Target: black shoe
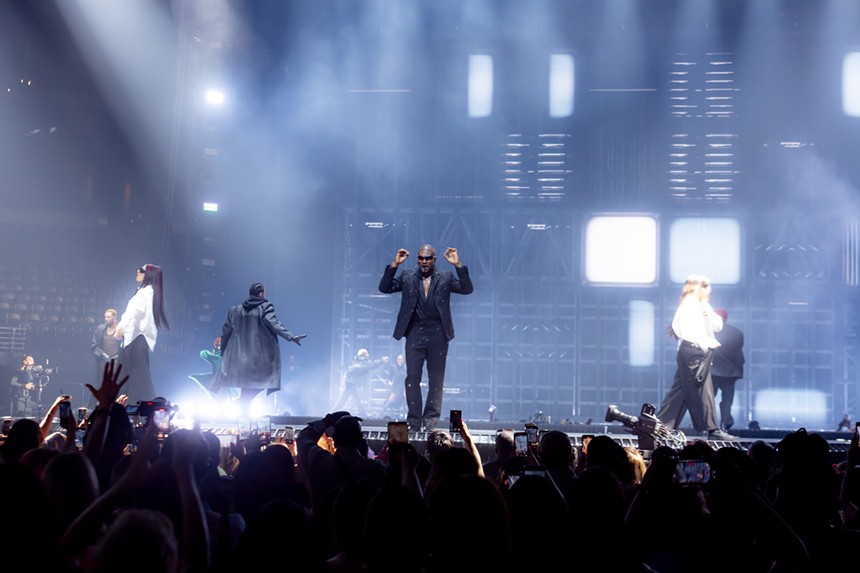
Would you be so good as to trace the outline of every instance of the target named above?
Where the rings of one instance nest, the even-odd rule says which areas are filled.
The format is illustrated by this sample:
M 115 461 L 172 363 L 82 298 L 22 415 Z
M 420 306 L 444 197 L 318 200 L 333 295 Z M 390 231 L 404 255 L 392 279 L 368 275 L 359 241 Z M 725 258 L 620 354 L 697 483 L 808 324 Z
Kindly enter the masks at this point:
M 716 429 L 708 432 L 708 440 L 725 441 L 735 441 L 739 439 L 739 438 L 728 433 L 721 429 Z

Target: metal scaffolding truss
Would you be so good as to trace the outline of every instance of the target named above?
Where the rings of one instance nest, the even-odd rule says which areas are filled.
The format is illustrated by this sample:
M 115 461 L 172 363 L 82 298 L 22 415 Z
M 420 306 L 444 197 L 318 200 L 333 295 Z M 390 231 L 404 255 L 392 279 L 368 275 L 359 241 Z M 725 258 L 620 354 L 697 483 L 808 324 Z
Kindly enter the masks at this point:
M 492 405 L 497 419 L 531 419 L 538 415 L 555 420 L 602 420 L 607 404 L 614 403 L 626 411 L 638 412 L 643 402 L 658 404 L 671 382 L 675 368 L 675 342 L 664 334 L 677 304 L 679 287 L 666 279 L 647 287 L 589 285 L 582 279 L 582 226 L 588 215 L 574 210 L 456 209 L 343 210 L 340 242 L 343 246 L 335 287 L 331 391 L 332 403 L 337 395 L 342 373 L 359 347 L 367 348 L 373 358 L 396 355 L 404 345 L 391 337 L 400 296 L 379 293 L 376 287 L 384 269 L 401 246 L 414 254 L 423 242 L 431 242 L 439 252 L 449 245 L 457 248 L 472 277 L 476 291 L 467 297 L 453 295 L 452 304 L 456 335 L 449 352 L 444 409 L 459 408 L 470 419 L 486 419 Z M 787 260 L 784 251 L 773 251 L 777 261 L 769 261 L 761 246 L 768 235 L 759 221 L 745 221 L 757 230 L 742 247 L 746 280 L 742 284 L 715 290 L 716 305 L 731 308 L 731 322 L 746 332 L 747 371 L 735 397 L 738 425 L 773 407 L 785 414 L 787 424 L 805 420 L 805 404 L 759 404 L 756 397 L 765 390 L 780 389 L 795 393 L 812 392 L 825 396 L 828 422 L 857 402 L 857 360 L 848 335 L 856 320 L 846 303 L 853 293 L 839 287 L 825 293 L 816 283 L 831 279 L 834 272 L 824 252 L 813 262 L 806 251 L 798 251 L 799 262 Z M 633 367 L 630 362 L 631 302 L 644 301 L 655 308 L 653 364 Z M 773 280 L 759 273 L 763 269 L 804 267 L 821 271 L 798 281 Z M 380 404 L 381 390 L 368 387 L 365 393 L 371 416 Z M 782 227 L 771 225 L 770 235 L 785 238 L 797 224 L 787 220 Z M 450 266 L 440 256 L 439 267 Z

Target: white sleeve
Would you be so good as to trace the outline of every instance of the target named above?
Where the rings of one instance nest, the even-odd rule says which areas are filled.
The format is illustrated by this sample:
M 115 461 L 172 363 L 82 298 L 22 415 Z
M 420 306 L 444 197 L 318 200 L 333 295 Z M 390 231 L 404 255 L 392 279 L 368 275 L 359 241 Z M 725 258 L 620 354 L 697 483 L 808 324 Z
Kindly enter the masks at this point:
M 145 315 L 146 311 L 146 301 L 139 290 L 129 301 L 127 307 L 120 320 L 119 325 L 122 329 L 124 333 L 134 331 L 135 325 L 139 324 Z

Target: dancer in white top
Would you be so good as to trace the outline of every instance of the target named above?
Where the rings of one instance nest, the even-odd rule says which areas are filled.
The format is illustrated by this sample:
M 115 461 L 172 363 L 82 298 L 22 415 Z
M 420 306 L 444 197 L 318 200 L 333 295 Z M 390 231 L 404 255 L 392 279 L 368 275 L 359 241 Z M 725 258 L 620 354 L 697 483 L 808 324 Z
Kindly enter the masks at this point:
M 717 418 L 712 379 L 710 373 L 714 349 L 720 346 L 713 334 L 723 328 L 723 320 L 710 306 L 711 282 L 707 277 L 700 275 L 689 275 L 683 287 L 680 302 L 672 321 L 671 334 L 678 339 L 677 367 L 672 386 L 664 398 L 662 405 L 657 414 L 658 419 L 669 429 L 677 429 L 688 410 L 695 432 L 708 432 L 708 438 L 714 440 L 737 440 L 721 429 Z
M 151 400 L 156 397 L 150 370 L 150 353 L 155 349 L 158 331 L 162 329 L 169 329 L 169 324 L 164 311 L 162 280 L 162 270 L 159 266 L 147 263 L 140 267 L 137 271 L 136 279 L 138 286 L 136 293 L 129 301 L 116 329 L 115 338 L 123 340 L 120 362 L 123 368 L 122 373 L 130 376 L 123 392 L 128 396 L 128 403 L 133 404 L 139 401 Z

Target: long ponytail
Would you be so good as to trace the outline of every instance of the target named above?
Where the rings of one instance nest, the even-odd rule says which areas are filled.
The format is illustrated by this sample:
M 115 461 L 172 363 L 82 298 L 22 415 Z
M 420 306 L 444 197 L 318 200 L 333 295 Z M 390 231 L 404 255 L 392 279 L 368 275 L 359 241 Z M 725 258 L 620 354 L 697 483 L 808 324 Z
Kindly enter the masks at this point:
M 144 273 L 144 277 L 140 287 L 150 285 L 153 289 L 153 313 L 157 329 L 160 330 L 169 330 L 170 326 L 164 310 L 162 268 L 157 265 L 147 263 L 140 268 Z

